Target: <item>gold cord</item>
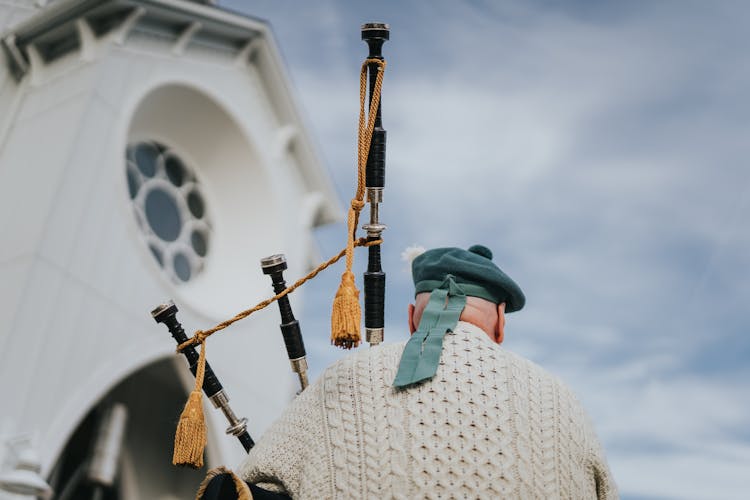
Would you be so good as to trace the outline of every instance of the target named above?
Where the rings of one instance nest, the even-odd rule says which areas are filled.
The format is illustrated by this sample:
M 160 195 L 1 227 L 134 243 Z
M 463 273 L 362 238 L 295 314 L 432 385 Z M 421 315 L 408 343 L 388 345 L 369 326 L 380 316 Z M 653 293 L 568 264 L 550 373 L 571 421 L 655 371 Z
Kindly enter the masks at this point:
M 360 75 L 360 108 L 358 128 L 358 165 L 357 188 L 354 197 L 351 201 L 347 219 L 346 269 L 342 276 L 341 283 L 334 299 L 331 321 L 331 343 L 346 349 L 358 346 L 361 339 L 360 331 L 361 313 L 359 294 L 352 271 L 353 261 L 353 251 L 355 244 L 359 215 L 365 203 L 366 166 L 382 88 L 383 76 L 386 65 L 385 60 L 369 58 L 362 63 Z M 377 64 L 378 70 L 366 121 L 365 112 L 367 69 L 370 62 Z
M 322 271 L 329 267 L 340 260 L 345 255 L 346 249 L 342 249 L 340 252 L 321 264 L 316 268 L 305 276 L 286 288 L 276 295 L 259 303 L 250 309 L 245 310 L 207 330 L 197 330 L 193 336 L 186 341 L 178 345 L 176 349 L 178 353 L 190 346 L 195 345 L 202 345 L 207 338 L 213 334 L 226 328 L 236 322 L 239 321 L 264 308 L 295 290 L 303 284 L 316 276 Z M 354 245 L 358 247 L 366 247 L 381 244 L 382 240 L 367 241 L 366 238 L 361 238 L 355 241 Z
M 219 466 L 209 471 L 200 485 L 196 495 L 196 500 L 201 500 L 209 484 L 214 477 L 223 474 L 228 474 L 234 484 L 237 495 L 237 500 L 252 500 L 252 495 L 247 484 L 232 471 L 223 466 Z

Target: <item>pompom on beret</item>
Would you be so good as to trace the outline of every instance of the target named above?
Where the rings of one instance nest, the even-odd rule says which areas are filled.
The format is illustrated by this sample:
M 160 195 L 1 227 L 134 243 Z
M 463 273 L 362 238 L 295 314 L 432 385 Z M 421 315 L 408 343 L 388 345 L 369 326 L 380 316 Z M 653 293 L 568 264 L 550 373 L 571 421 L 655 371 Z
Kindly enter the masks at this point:
M 415 286 L 415 294 L 431 291 L 441 286 L 448 274 L 452 275 L 456 283 L 465 291 L 466 295 L 482 298 L 497 304 L 506 302 L 506 312 L 510 313 L 522 309 L 525 303 L 525 297 L 519 286 L 492 261 L 493 254 L 489 248 L 481 245 L 473 245 L 468 250 L 452 247 L 431 249 L 421 254 L 412 261 L 412 274 Z

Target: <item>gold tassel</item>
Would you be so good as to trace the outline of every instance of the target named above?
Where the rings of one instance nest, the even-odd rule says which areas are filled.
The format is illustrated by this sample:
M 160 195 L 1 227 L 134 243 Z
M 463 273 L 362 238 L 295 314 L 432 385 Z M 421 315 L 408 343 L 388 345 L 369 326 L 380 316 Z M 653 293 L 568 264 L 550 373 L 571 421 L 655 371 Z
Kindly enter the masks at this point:
M 334 345 L 348 349 L 358 346 L 361 339 L 360 332 L 361 310 L 359 302 L 359 292 L 355 284 L 355 279 L 353 273 L 347 270 L 342 276 L 342 281 L 334 299 L 332 312 L 331 325 L 332 329 L 331 340 Z
M 205 369 L 205 339 L 202 339 L 200 353 L 196 375 L 196 385 L 191 393 L 180 417 L 175 436 L 173 458 L 173 465 L 185 465 L 195 468 L 201 468 L 203 464 L 203 455 L 207 440 L 206 435 L 207 433 L 202 401 L 202 388 Z
M 176 432 L 174 445 L 173 462 L 174 465 L 187 465 L 195 468 L 199 468 L 203 466 L 203 454 L 206 443 L 206 426 L 202 406 L 202 392 L 192 391 L 181 415 Z

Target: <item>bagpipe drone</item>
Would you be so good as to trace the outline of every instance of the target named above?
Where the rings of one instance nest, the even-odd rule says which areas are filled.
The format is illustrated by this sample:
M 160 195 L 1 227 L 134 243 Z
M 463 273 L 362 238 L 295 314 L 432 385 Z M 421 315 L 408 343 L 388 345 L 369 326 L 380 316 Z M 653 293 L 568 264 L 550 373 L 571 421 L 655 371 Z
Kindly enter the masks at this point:
M 285 255 L 277 254 L 261 260 L 262 272 L 270 276 L 275 295 L 208 330 L 199 330 L 189 338 L 175 315 L 179 310 L 171 301 L 155 308 L 151 313 L 156 322 L 165 324 L 178 346 L 177 351 L 185 356 L 195 379 L 195 386 L 180 417 L 175 437 L 173 464 L 201 467 L 206 440 L 206 428 L 202 405 L 202 392 L 224 414 L 229 423 L 226 433 L 238 438 L 248 453 L 255 443 L 247 432 L 247 419 L 237 417 L 229 405 L 229 399 L 211 366 L 206 362 L 206 341 L 208 337 L 274 302 L 278 303 L 281 316 L 280 328 L 292 369 L 299 377 L 301 392 L 308 386 L 306 354 L 299 321 L 294 317 L 287 295 L 340 259 L 346 256 L 346 268 L 333 302 L 331 325 L 331 343 L 346 349 L 357 347 L 361 341 L 360 326 L 362 313 L 352 268 L 354 247 L 368 246 L 368 265 L 364 277 L 364 308 L 366 340 L 373 346 L 382 342 L 384 335 L 385 274 L 381 266 L 382 233 L 386 228 L 379 219 L 379 205 L 383 200 L 385 181 L 386 131 L 382 128 L 381 91 L 386 62 L 382 55 L 383 44 L 389 39 L 389 26 L 381 23 L 370 23 L 362 25 L 361 36 L 369 48 L 369 53 L 362 65 L 360 76 L 360 106 L 358 130 L 358 173 L 357 188 L 348 212 L 346 248 L 288 287 L 282 273 L 287 269 Z M 356 238 L 360 212 L 366 203 L 370 204 L 369 223 L 362 225 L 367 237 Z

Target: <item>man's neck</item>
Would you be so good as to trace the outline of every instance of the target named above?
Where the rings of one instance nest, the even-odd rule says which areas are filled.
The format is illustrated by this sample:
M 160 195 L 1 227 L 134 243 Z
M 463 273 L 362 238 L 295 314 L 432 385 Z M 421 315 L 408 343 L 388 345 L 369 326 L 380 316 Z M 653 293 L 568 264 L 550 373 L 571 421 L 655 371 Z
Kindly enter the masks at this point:
M 482 333 L 486 335 L 492 342 L 497 343 L 494 333 L 487 332 L 483 327 L 468 319 L 464 319 L 463 314 L 459 320 L 459 326 L 462 322 L 466 325 L 470 325 L 474 328 L 469 328 L 479 334 Z

